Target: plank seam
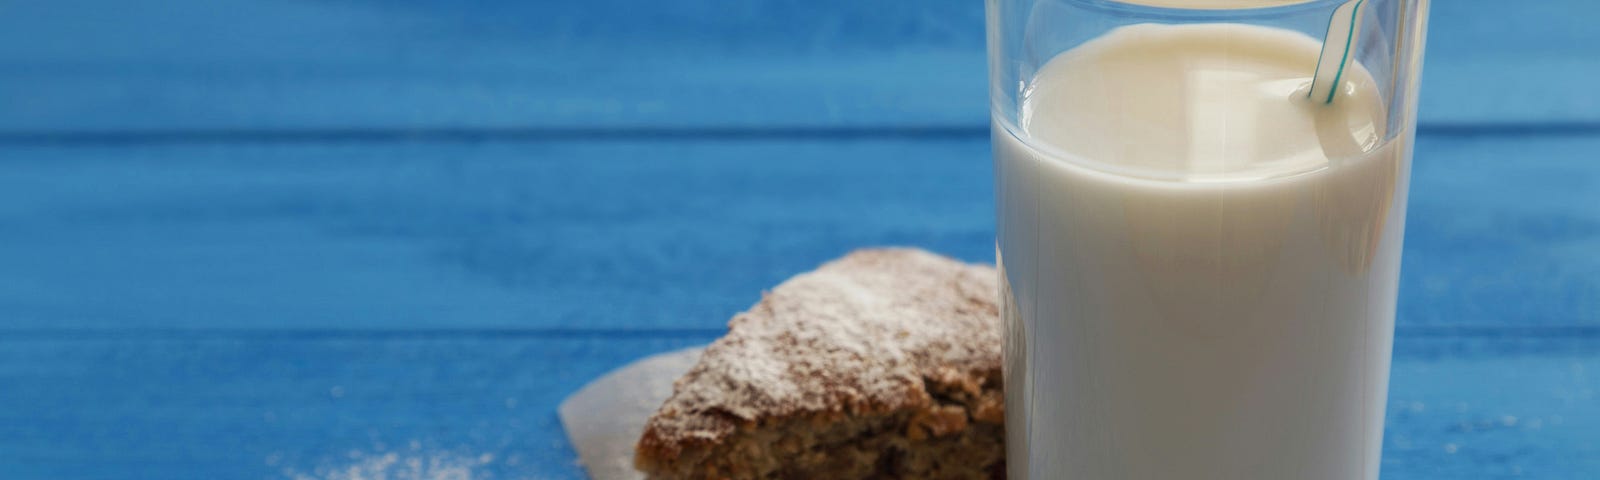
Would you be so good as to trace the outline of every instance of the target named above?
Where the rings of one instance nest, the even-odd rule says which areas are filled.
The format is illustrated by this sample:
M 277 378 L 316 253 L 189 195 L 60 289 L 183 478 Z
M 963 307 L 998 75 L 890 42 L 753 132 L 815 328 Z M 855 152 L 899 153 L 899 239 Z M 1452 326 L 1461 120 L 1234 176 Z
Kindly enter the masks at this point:
M 0 131 L 0 146 L 61 145 L 111 146 L 204 143 L 368 143 L 609 141 L 872 140 L 949 140 L 980 139 L 989 137 L 989 125 L 877 126 L 671 127 L 626 127 L 432 128 L 410 128 L 287 129 L 265 130 L 200 129 L 132 131 Z M 1419 135 L 1454 137 L 1584 136 L 1600 134 L 1600 122 L 1440 123 L 1423 124 L 1418 127 Z
M 49 328 L 0 330 L 0 341 L 35 340 L 224 339 L 328 340 L 335 339 L 404 340 L 582 338 L 598 337 L 624 339 L 669 338 L 709 338 L 723 335 L 725 328 L 503 328 L 417 329 L 253 329 L 173 328 L 96 329 Z M 1396 336 L 1411 338 L 1600 338 L 1600 325 L 1495 326 L 1491 325 L 1463 325 L 1459 326 L 1401 326 L 1396 329 Z

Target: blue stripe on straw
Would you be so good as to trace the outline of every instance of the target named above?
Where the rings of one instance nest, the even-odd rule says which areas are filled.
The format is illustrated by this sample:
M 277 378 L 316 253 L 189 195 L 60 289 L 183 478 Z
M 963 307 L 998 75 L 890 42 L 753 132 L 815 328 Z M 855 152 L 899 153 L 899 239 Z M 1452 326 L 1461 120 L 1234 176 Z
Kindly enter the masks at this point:
M 1341 81 L 1343 72 L 1351 53 L 1351 46 L 1355 38 L 1354 32 L 1356 27 L 1360 8 L 1364 0 L 1358 0 L 1352 9 L 1350 25 L 1342 58 L 1327 99 L 1324 104 L 1330 104 L 1333 102 Z
M 1326 49 L 1320 49 L 1318 58 L 1315 69 L 1313 71 L 1312 84 L 1306 96 L 1309 100 L 1315 93 L 1318 75 L 1316 74 L 1322 70 L 1322 67 L 1324 58 L 1323 53 Z M 1331 30 L 1337 15 L 1337 9 L 1330 15 L 1325 32 Z

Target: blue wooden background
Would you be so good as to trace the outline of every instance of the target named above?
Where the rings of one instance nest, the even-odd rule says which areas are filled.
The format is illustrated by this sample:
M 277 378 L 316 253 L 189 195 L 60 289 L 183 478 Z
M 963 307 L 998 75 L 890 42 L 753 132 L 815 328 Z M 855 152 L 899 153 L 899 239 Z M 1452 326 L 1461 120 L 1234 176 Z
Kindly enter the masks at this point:
M 555 403 L 594 376 L 646 354 L 707 342 L 763 289 L 858 246 L 917 245 L 972 261 L 991 261 L 993 224 L 985 97 L 982 3 L 976 0 L 379 1 L 335 0 L 0 1 L 0 477 L 11 479 L 427 478 L 582 479 L 556 418 Z M 1600 1 L 1435 1 L 1413 187 L 1383 471 L 1387 479 L 1600 478 L 1600 88 Z

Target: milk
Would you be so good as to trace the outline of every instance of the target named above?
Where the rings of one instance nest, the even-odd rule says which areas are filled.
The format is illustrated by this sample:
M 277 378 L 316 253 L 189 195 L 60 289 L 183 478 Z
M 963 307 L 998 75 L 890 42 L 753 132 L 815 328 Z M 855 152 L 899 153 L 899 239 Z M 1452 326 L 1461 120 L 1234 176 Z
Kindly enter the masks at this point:
M 1412 131 L 1388 137 L 1385 109 L 1372 76 L 1358 64 L 1349 67 L 1332 106 L 1304 99 L 1321 44 L 1300 34 L 1266 27 L 1219 24 L 1173 26 L 1147 24 L 1123 27 L 1058 56 L 1040 68 L 1024 93 L 1019 127 L 996 121 L 994 138 L 1000 232 L 998 242 L 1008 336 L 1005 362 L 1008 418 L 1008 468 L 1012 478 L 1105 480 L 1138 479 L 1368 480 L 1377 478 L 1403 228 Z
M 1142 5 L 1173 8 L 1202 9 L 1229 9 L 1270 7 L 1305 3 L 1314 0 L 1119 0 L 1125 3 L 1138 4 Z

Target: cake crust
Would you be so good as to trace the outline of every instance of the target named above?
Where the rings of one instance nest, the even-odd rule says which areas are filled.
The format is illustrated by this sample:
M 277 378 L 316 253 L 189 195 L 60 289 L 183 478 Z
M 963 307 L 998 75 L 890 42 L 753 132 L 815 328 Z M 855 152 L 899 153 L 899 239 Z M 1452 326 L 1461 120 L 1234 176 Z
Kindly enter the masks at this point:
M 723 478 L 990 478 L 1002 469 L 1003 406 L 1000 367 L 1001 340 L 994 268 L 964 263 L 915 249 L 861 250 L 783 283 L 729 322 L 729 332 L 706 349 L 697 365 L 675 383 L 674 393 L 648 422 L 636 450 L 635 465 L 654 479 Z

